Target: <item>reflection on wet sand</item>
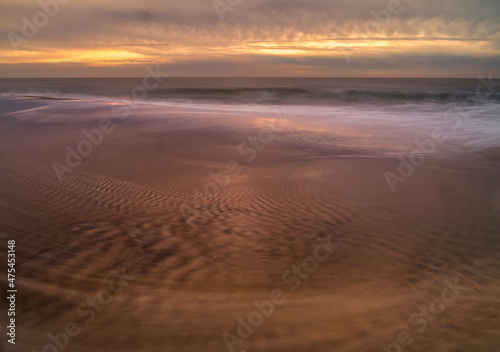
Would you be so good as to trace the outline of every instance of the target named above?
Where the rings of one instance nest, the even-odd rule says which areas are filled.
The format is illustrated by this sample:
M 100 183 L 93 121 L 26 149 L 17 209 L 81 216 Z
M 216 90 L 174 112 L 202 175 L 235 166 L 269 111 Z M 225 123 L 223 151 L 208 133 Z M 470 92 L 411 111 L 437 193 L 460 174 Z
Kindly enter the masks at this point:
M 308 351 L 384 351 L 400 351 L 396 345 L 414 351 L 495 351 L 500 344 L 498 308 L 500 304 L 498 217 L 500 155 L 497 149 L 463 150 L 448 157 L 430 157 L 393 194 L 388 188 L 383 172 L 397 169 L 400 162 L 384 143 L 370 149 L 363 143 L 345 143 L 347 137 L 332 130 L 322 133 L 298 129 L 292 124 L 280 131 L 260 151 L 250 140 L 275 117 L 270 113 L 239 120 L 228 113 L 204 112 L 179 107 L 165 111 L 163 107 L 145 105 L 133 109 L 127 122 L 113 116 L 108 105 L 90 102 L 45 102 L 23 99 L 3 106 L 0 181 L 2 192 L 2 231 L 17 239 L 19 265 L 18 340 L 16 350 L 40 350 L 54 342 L 47 334 L 67 334 L 67 351 L 225 351 Z M 58 180 L 51 165 L 55 160 L 64 163 L 68 145 L 75 147 L 82 138 L 81 130 L 95 130 L 101 118 L 109 118 L 117 127 L 77 166 Z M 182 203 L 197 211 L 194 217 L 184 217 Z M 244 142 L 257 153 L 240 153 L 237 148 Z M 217 191 L 203 195 L 206 184 L 217 184 Z M 447 283 L 461 287 L 455 292 Z

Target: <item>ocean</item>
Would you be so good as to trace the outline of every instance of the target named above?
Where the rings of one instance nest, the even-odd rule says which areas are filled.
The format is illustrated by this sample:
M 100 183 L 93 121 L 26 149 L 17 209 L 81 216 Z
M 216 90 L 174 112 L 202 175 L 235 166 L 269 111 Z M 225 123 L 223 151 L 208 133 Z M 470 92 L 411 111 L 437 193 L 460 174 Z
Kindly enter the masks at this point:
M 477 86 L 482 83 L 475 79 L 356 78 L 175 78 L 165 77 L 157 87 L 149 92 L 143 100 L 158 102 L 168 102 L 220 104 L 285 105 L 331 106 L 364 104 L 371 105 L 449 104 L 463 102 L 470 94 L 474 94 Z M 132 87 L 142 84 L 142 78 L 42 78 L 40 79 L 0 79 L 0 93 L 5 94 L 88 99 L 92 98 L 111 99 L 119 99 L 124 96 L 130 96 Z M 481 104 L 500 104 L 500 92 L 485 91 L 491 93 L 481 99 Z
M 397 153 L 413 149 L 415 138 L 426 138 L 436 131 L 444 131 L 449 137 L 445 146 L 439 149 L 437 153 L 463 148 L 487 148 L 500 145 L 500 93 L 489 78 L 476 79 L 328 78 L 178 78 L 164 77 L 154 89 L 133 91 L 135 87 L 143 87 L 143 78 L 55 78 L 33 79 L 0 79 L 0 96 L 22 96 L 48 100 L 72 99 L 80 102 L 84 101 L 119 102 L 133 105 L 146 104 L 162 106 L 166 109 L 186 107 L 226 113 L 236 116 L 260 114 L 267 114 L 277 109 L 286 109 L 287 115 L 304 138 L 321 143 L 331 143 L 324 138 L 317 138 L 318 131 L 337 133 L 337 142 L 353 147 L 368 148 L 377 147 L 376 152 Z M 305 137 L 308 131 L 312 136 Z

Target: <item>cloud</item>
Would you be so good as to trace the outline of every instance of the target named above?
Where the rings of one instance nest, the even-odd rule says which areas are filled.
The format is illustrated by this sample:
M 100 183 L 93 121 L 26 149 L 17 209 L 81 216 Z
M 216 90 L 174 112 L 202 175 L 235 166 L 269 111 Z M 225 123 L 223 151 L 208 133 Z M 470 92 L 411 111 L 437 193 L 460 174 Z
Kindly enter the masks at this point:
M 7 36 L 9 32 L 21 35 L 22 17 L 30 19 L 40 8 L 38 2 L 30 0 L 0 0 L 3 11 L 0 27 L 0 55 L 0 66 L 6 64 L 29 66 L 31 54 L 33 65 L 48 60 L 71 61 L 72 52 L 95 52 L 93 66 L 99 65 L 98 58 L 106 59 L 103 53 L 120 49 L 123 57 L 140 57 L 153 63 L 161 62 L 175 67 L 181 72 L 212 72 L 216 74 L 235 75 L 244 70 L 243 65 L 259 66 L 261 72 L 273 72 L 290 73 L 287 66 L 280 68 L 272 64 L 273 58 L 293 61 L 300 57 L 308 58 L 300 63 L 303 71 L 308 64 L 314 73 L 320 74 L 314 60 L 321 61 L 325 56 L 337 63 L 338 75 L 356 71 L 346 60 L 346 49 L 352 60 L 352 65 L 371 62 L 375 65 L 374 57 L 390 62 L 401 70 L 425 69 L 426 65 L 417 65 L 414 58 L 421 54 L 431 67 L 434 59 L 439 64 L 444 57 L 449 59 L 450 70 L 460 71 L 465 64 L 480 70 L 483 57 L 496 57 L 500 52 L 500 2 L 496 0 L 400 0 L 397 13 L 388 13 L 388 5 L 399 0 L 245 0 L 224 15 L 224 22 L 220 21 L 211 0 L 188 1 L 168 0 L 147 0 L 141 1 L 123 0 L 118 3 L 100 0 L 72 1 L 65 5 L 60 5 L 59 13 L 31 39 L 20 46 L 21 52 L 13 51 Z M 330 66 L 325 66 L 325 75 L 335 74 Z M 133 73 L 134 63 L 122 61 L 121 65 L 129 65 Z M 81 66 L 90 65 L 89 61 L 82 60 Z M 499 69 L 491 64 L 489 69 Z

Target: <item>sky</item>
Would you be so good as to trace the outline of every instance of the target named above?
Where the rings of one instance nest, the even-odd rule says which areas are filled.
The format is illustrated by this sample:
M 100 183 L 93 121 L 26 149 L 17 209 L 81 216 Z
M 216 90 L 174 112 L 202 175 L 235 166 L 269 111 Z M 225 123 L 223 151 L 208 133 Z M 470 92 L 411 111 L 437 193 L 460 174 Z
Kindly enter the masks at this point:
M 121 77 L 144 76 L 146 65 L 158 65 L 171 76 L 209 77 L 218 76 L 287 77 L 474 77 L 500 74 L 500 0 L 114 0 L 0 0 L 0 77 Z

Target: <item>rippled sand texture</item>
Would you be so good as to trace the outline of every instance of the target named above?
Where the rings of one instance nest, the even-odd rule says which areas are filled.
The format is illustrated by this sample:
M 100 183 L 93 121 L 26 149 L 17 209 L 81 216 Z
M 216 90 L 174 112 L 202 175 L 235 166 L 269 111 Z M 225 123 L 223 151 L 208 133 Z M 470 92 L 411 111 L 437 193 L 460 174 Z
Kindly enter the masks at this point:
M 237 336 L 238 317 L 245 319 L 256 309 L 251 302 L 266 300 L 274 289 L 282 290 L 287 298 L 249 337 L 234 345 L 234 351 L 383 351 L 379 344 L 395 341 L 402 330 L 408 330 L 413 341 L 404 351 L 498 351 L 500 347 L 500 241 L 500 154 L 498 150 L 465 151 L 451 158 L 430 158 L 392 194 L 382 173 L 395 170 L 400 162 L 394 157 L 336 144 L 336 136 L 326 134 L 312 140 L 307 133 L 285 129 L 250 162 L 236 148 L 250 136 L 257 136 L 263 116 L 241 116 L 186 108 L 136 107 L 124 122 L 105 104 L 92 102 L 50 101 L 5 98 L 0 117 L 0 143 L 1 231 L 17 240 L 18 280 L 17 345 L 1 342 L 5 351 L 41 351 L 50 340 L 47 334 L 62 332 L 68 322 L 76 322 L 81 330 L 78 336 L 69 338 L 68 351 L 225 351 L 224 332 Z M 51 167 L 53 161 L 64 162 L 67 144 L 74 147 L 82 138 L 81 130 L 95 128 L 100 117 L 116 118 L 117 127 L 80 165 L 59 181 Z M 231 176 L 231 182 L 186 222 L 178 206 L 192 203 L 197 190 L 212 182 L 210 174 L 224 168 L 231 159 L 240 162 L 241 173 Z M 317 237 L 330 235 L 340 246 L 293 292 L 293 283 L 283 283 L 282 274 L 314 253 Z M 420 333 L 407 323 L 412 313 L 440 298 L 446 279 L 455 280 L 466 288 Z M 123 272 L 134 277 L 88 322 L 91 313 L 78 313 L 78 307 L 107 287 L 115 272 Z

